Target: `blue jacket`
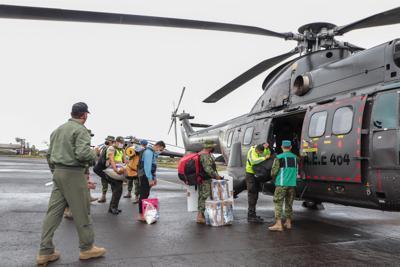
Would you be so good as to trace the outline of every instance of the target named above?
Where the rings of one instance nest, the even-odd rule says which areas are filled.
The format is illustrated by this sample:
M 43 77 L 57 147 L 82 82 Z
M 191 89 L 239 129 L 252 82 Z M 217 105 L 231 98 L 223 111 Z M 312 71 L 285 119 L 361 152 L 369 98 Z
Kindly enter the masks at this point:
M 143 153 L 142 157 L 142 161 L 144 172 L 149 181 L 155 179 L 155 171 L 157 164 L 157 159 L 158 155 L 153 151 L 152 147 L 148 147 Z

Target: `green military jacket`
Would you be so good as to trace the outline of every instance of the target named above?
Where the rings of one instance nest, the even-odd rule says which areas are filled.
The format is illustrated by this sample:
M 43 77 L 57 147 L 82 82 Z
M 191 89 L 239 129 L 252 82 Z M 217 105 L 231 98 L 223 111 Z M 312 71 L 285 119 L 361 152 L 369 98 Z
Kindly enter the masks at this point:
M 50 141 L 50 145 L 47 154 L 47 159 L 51 170 L 53 171 L 56 165 L 60 165 L 74 167 L 88 167 L 96 159 L 96 155 L 95 151 L 91 149 L 90 145 L 91 137 L 86 127 L 79 122 L 79 120 L 70 118 L 69 121 L 59 127 L 51 134 Z
M 200 156 L 200 163 L 204 172 L 204 176 L 203 178 L 204 180 L 215 179 L 219 176 L 218 172 L 217 172 L 215 160 L 212 154 L 205 153 L 201 153 Z

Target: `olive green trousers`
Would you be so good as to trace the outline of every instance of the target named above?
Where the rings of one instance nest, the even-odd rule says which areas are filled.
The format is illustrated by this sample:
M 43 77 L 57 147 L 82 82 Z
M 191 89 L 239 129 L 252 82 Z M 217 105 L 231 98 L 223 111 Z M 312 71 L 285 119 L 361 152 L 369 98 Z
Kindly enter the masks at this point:
M 53 188 L 49 202 L 48 209 L 43 224 L 39 255 L 48 255 L 53 253 L 55 248 L 53 244 L 53 239 L 54 233 L 58 227 L 63 217 L 64 210 L 68 205 L 72 213 L 78 234 L 79 238 L 79 246 L 82 252 L 92 248 L 94 240 L 94 233 L 92 227 L 92 222 L 90 214 L 90 197 L 86 179 L 83 168 L 66 168 L 56 168 L 53 175 Z

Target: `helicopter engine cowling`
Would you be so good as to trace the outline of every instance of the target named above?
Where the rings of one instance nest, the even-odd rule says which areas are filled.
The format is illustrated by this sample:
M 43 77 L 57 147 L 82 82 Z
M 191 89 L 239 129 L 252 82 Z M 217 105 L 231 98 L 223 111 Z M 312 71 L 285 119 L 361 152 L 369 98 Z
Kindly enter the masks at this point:
M 292 93 L 298 96 L 302 96 L 306 94 L 311 88 L 311 76 L 308 72 L 307 74 L 301 75 L 299 75 L 296 77 L 292 87 Z
M 221 153 L 219 137 L 219 128 L 213 129 L 206 129 L 199 131 L 195 132 L 193 129 L 189 120 L 194 117 L 188 116 L 185 117 L 181 116 L 182 126 L 181 130 L 184 146 L 186 151 L 197 152 L 202 151 L 203 143 L 207 140 L 212 140 L 216 145 L 214 152 L 217 153 Z

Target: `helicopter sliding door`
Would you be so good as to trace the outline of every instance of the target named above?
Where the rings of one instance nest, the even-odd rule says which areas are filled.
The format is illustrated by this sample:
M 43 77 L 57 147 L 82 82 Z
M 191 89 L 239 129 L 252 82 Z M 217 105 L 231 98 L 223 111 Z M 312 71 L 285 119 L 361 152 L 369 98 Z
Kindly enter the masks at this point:
M 399 93 L 396 89 L 395 91 L 384 92 L 379 94 L 374 97 L 374 102 L 372 114 L 372 123 L 371 127 L 372 131 L 372 159 L 371 163 L 373 168 L 393 169 L 399 167 L 399 127 Z
M 317 105 L 308 110 L 303 124 L 302 135 L 301 153 L 303 160 L 304 172 L 306 180 L 358 183 L 362 182 L 361 172 L 362 168 L 362 128 L 363 116 L 366 100 L 366 96 L 356 96 L 350 98 L 342 99 L 325 104 Z

